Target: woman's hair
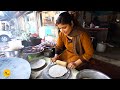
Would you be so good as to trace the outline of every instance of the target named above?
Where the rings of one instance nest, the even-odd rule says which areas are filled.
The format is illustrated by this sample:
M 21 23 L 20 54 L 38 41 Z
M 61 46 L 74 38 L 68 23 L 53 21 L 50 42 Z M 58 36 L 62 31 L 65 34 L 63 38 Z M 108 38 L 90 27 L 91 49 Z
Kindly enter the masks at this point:
M 71 25 L 72 21 L 74 24 L 74 20 L 72 16 L 72 15 L 67 12 L 62 12 L 59 16 L 56 21 L 56 24 L 70 24 Z

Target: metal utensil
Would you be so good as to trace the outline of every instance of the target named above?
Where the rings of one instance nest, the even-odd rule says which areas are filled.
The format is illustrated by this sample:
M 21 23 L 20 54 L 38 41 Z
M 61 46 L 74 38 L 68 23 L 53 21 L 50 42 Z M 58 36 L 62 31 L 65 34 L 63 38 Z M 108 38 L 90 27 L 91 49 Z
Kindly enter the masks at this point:
M 21 50 L 14 50 L 12 51 L 3 51 L 4 55 L 7 57 L 20 57 L 21 55 Z
M 78 74 L 76 75 L 76 79 L 110 79 L 110 77 L 109 77 L 105 74 L 99 71 L 91 69 L 82 69 L 84 70 L 80 70 Z

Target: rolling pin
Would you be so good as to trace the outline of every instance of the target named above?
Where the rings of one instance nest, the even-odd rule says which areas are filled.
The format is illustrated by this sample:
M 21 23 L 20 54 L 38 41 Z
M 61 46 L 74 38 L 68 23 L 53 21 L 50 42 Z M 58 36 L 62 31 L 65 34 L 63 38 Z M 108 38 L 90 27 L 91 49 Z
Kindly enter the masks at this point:
M 61 65 L 66 67 L 67 66 L 67 62 L 59 60 L 56 60 L 56 64 Z

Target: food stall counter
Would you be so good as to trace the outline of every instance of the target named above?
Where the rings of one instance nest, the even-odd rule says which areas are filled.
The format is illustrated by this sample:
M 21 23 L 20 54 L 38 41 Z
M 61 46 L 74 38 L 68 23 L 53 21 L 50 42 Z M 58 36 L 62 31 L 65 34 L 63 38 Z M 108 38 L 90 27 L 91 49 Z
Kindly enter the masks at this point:
M 46 57 L 42 57 L 44 56 L 40 57 L 45 60 L 47 64 L 47 66 L 39 72 L 39 76 L 35 79 L 43 79 L 41 73 L 42 75 L 42 71 L 48 67 L 48 66 L 51 62 L 50 58 Z M 71 75 L 69 79 L 76 79 L 76 76 L 79 71 L 75 69 L 71 69 Z

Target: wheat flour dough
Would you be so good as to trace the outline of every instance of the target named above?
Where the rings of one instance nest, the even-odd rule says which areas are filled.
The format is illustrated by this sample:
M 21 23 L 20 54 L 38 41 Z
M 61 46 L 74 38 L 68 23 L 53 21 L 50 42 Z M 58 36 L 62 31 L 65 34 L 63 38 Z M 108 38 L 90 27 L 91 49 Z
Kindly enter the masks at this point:
M 59 65 L 56 65 L 52 66 L 49 70 L 49 75 L 52 77 L 60 77 L 64 75 L 64 74 L 68 72 L 67 68 L 63 66 Z

